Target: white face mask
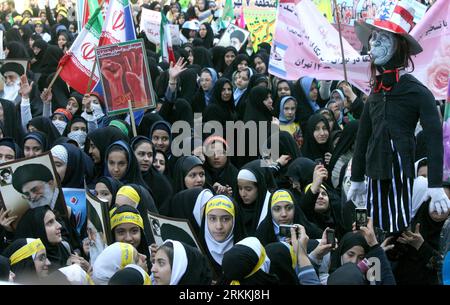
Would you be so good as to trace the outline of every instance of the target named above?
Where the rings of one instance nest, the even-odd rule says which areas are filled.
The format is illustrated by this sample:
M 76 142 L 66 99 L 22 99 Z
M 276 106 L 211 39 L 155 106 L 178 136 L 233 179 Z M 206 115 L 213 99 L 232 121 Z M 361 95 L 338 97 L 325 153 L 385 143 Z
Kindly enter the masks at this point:
M 83 149 L 87 135 L 87 133 L 81 130 L 76 130 L 78 131 L 73 131 L 71 132 L 67 135 L 68 137 L 69 138 L 76 141 L 81 149 Z
M 100 118 L 104 116 L 103 110 L 102 109 L 100 105 L 101 104 L 98 104 L 92 103 L 92 107 L 94 114 L 94 115 L 96 118 Z
M 53 120 L 52 122 L 53 124 L 57 129 L 61 135 L 62 135 L 67 125 L 67 123 L 63 121 L 57 120 Z

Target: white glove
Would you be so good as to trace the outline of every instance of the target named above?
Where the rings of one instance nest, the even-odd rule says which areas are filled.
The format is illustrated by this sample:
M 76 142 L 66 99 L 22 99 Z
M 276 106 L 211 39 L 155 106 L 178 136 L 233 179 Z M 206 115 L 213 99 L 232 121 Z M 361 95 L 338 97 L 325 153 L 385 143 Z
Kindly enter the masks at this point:
M 365 197 L 367 194 L 365 181 L 359 182 L 351 181 L 351 183 L 347 196 L 347 200 L 351 200 L 357 205 L 358 205 L 365 201 Z
M 443 188 L 428 188 L 428 196 L 432 198 L 431 199 L 429 206 L 429 213 L 436 212 L 440 215 L 448 213 L 450 209 L 450 201 L 447 196 Z

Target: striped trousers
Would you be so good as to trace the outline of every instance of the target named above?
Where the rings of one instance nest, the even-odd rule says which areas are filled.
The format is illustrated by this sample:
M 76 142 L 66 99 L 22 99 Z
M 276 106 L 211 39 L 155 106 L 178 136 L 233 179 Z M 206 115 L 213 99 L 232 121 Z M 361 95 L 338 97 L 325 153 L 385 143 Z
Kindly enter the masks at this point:
M 412 208 L 412 197 L 414 178 L 408 178 L 404 176 L 401 159 L 391 140 L 391 147 L 393 152 L 392 179 L 380 180 L 369 178 L 367 198 L 367 205 L 368 213 L 372 219 L 374 227 L 378 227 L 384 231 L 392 233 L 400 232 L 409 226 L 411 218 Z

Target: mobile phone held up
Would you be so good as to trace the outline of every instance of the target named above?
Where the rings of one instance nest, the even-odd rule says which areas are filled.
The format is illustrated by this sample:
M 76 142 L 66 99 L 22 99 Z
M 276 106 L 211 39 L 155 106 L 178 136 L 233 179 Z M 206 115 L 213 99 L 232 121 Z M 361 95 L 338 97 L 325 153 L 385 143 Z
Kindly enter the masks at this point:
M 356 215 L 356 221 L 355 219 L 356 225 L 356 229 L 360 231 L 360 227 L 365 226 L 367 226 L 367 209 L 363 208 L 357 208 L 355 209 Z
M 285 225 L 281 224 L 280 226 L 279 224 L 280 236 L 288 238 L 291 238 L 291 228 L 295 226 L 293 225 Z
M 335 249 L 335 231 L 332 229 L 327 229 L 326 232 L 326 236 L 327 244 L 331 244 L 333 249 L 334 247 Z
M 324 162 L 323 158 L 319 158 L 315 159 L 316 166 L 317 165 L 323 165 L 324 163 Z

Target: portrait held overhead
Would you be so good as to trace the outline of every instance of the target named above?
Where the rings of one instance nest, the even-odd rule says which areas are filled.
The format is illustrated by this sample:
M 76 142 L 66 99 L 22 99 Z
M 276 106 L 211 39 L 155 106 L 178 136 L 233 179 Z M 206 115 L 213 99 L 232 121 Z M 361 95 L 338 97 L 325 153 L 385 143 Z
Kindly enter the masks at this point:
M 339 286 L 343 285 L 384 286 L 450 285 L 450 1 L 444 0 L 61 0 L 0 0 L 0 285 L 124 285 L 173 286 L 147 288 L 173 302 L 213 303 L 218 300 L 272 302 L 290 294 L 280 293 L 288 285 Z

